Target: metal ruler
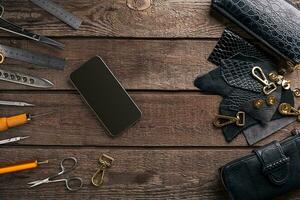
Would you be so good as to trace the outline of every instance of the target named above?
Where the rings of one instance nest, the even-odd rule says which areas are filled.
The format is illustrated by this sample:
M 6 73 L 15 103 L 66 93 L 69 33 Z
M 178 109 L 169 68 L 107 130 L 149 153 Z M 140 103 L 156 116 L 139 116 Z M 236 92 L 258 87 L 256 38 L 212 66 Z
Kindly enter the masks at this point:
M 81 20 L 55 3 L 50 0 L 31 0 L 31 2 L 32 2 L 45 10 L 59 19 L 70 26 L 75 29 L 78 29 L 80 26 L 82 22 L 82 20 Z
M 65 59 L 60 58 L 44 54 L 33 52 L 26 50 L 7 46 L 0 44 L 0 53 L 2 53 L 4 57 L 6 57 L 22 61 L 40 66 L 48 67 L 49 68 L 63 70 L 66 64 L 66 63 Z

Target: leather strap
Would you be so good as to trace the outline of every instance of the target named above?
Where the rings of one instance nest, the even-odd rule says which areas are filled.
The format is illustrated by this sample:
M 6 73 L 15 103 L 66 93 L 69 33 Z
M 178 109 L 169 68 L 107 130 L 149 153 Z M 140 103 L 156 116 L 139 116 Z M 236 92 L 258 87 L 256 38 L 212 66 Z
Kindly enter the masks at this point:
M 263 174 L 267 176 L 270 182 L 276 185 L 282 185 L 286 183 L 288 179 L 289 175 L 289 164 L 290 158 L 285 155 L 281 146 L 279 142 L 275 141 L 265 146 L 254 151 L 258 157 L 259 160 L 262 165 L 262 170 Z

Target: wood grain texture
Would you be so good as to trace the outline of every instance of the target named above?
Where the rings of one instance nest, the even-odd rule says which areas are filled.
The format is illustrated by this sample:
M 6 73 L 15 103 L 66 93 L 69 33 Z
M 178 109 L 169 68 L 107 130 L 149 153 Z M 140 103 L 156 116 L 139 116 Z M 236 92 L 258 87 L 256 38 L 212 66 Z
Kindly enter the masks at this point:
M 90 110 L 83 102 L 78 95 L 70 93 L 28 93 L 24 94 L 16 93 L 1 93 L 2 99 L 10 99 L 27 101 L 35 104 L 39 107 L 21 109 L 2 107 L 2 115 L 8 116 L 25 112 L 34 113 L 40 113 L 52 111 L 56 111 L 55 114 L 43 118 L 39 118 L 24 126 L 11 129 L 6 133 L 1 134 L 0 138 L 3 139 L 9 137 L 22 135 L 23 136 L 28 135 L 32 137 L 21 144 L 32 145 L 62 145 L 93 146 L 245 146 L 246 143 L 242 135 L 235 139 L 231 144 L 225 141 L 221 131 L 212 126 L 212 121 L 216 113 L 220 98 L 216 96 L 212 96 L 202 95 L 198 93 L 188 93 L 184 92 L 176 93 L 144 92 L 136 92 L 130 93 L 143 113 L 142 119 L 133 127 L 126 131 L 119 137 L 113 139 L 106 135 L 104 130 L 94 115 Z M 264 141 L 260 145 L 271 141 L 275 139 L 280 139 L 286 137 L 293 128 L 299 126 L 299 123 L 295 123 Z
M 227 199 L 227 195 L 223 190 L 218 178 L 218 174 L 217 169 L 221 166 L 234 159 L 250 153 L 250 149 L 246 150 L 216 150 L 209 150 L 193 149 L 195 150 L 171 149 L 127 149 L 87 148 L 65 148 L 61 149 L 45 148 L 36 148 L 32 149 L 24 148 L 1 148 L 1 156 L 12 159 L 9 162 L 32 159 L 37 159 L 42 160 L 49 159 L 50 163 L 42 166 L 38 169 L 20 173 L 0 176 L 0 196 L 1 200 L 21 199 L 23 200 L 32 199 L 72 199 L 76 200 L 87 199 L 164 199 L 215 200 L 222 200 Z M 84 183 L 84 188 L 74 193 L 66 191 L 63 183 L 54 183 L 46 185 L 42 185 L 33 189 L 28 189 L 27 184 L 28 182 L 47 177 L 52 174 L 57 172 L 60 160 L 69 156 L 73 156 L 77 158 L 79 163 L 77 169 L 70 175 L 83 177 Z M 115 158 L 115 162 L 105 175 L 105 182 L 103 186 L 99 188 L 91 187 L 90 180 L 92 175 L 96 170 L 98 165 L 97 160 L 103 152 Z M 284 196 L 283 200 L 292 200 L 299 199 L 300 195 L 299 191 Z M 7 163 L 8 161 L 2 159 L 1 163 Z
M 74 89 L 69 82 L 69 74 L 93 56 L 100 55 L 122 83 L 126 89 L 143 90 L 197 90 L 193 84 L 194 79 L 199 75 L 207 73 L 216 67 L 206 60 L 216 44 L 216 40 L 146 40 L 100 39 L 65 39 L 59 40 L 66 45 L 65 51 L 55 50 L 28 41 L 11 39 L 7 40 L 1 39 L 0 43 L 30 50 L 42 52 L 60 57 L 67 58 L 68 63 L 64 71 L 54 70 L 42 68 L 7 58 L 2 68 L 15 70 L 41 77 L 47 78 L 55 84 L 54 90 L 72 90 Z M 21 89 L 25 90 L 31 88 L 1 81 L 0 85 L 0 89 Z M 293 87 L 300 87 L 300 74 L 298 70 L 289 76 L 293 83 Z
M 92 0 L 88 1 L 74 0 L 70 1 L 56 0 L 56 2 L 83 20 L 83 23 L 79 30 L 75 31 L 74 30 L 40 8 L 31 3 L 29 0 L 10 0 L 5 3 L 6 11 L 4 17 L 28 29 L 44 35 L 57 36 L 86 36 L 117 37 L 150 37 L 165 38 L 188 37 L 192 38 L 205 37 L 218 37 L 222 31 L 224 27 L 218 20 L 210 16 L 210 0 L 174 0 L 170 1 L 162 0 L 152 0 L 150 8 L 140 11 L 132 9 L 127 5 L 126 0 L 116 0 L 112 1 L 100 0 Z M 3 36 L 9 34 L 0 32 Z

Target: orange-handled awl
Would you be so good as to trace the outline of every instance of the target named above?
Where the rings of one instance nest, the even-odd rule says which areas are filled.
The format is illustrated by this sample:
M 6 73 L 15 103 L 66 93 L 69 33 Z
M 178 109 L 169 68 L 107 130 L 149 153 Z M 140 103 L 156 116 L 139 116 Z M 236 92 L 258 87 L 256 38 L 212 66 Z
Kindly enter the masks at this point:
M 53 113 L 53 112 L 49 113 L 46 113 L 37 115 L 33 115 L 27 114 L 26 113 L 10 117 L 4 117 L 0 118 L 0 132 L 2 132 L 8 130 L 10 128 L 22 125 L 27 123 L 33 118 L 38 116 L 42 116 L 47 115 Z
M 48 163 L 48 160 L 43 162 L 39 162 L 36 160 L 32 161 L 28 161 L 20 163 L 13 164 L 1 167 L 0 168 L 0 175 L 3 174 L 5 174 L 17 172 L 27 170 L 33 169 L 37 168 L 40 164 L 43 164 Z

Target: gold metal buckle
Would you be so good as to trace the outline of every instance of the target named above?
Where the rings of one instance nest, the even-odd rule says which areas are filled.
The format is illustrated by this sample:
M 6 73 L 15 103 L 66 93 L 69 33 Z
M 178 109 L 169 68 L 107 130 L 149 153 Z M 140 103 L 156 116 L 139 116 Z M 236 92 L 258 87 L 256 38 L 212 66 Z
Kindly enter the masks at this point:
M 102 154 L 99 159 L 100 166 L 96 172 L 92 177 L 91 181 L 94 186 L 98 186 L 97 187 L 102 185 L 104 181 L 104 177 L 105 171 L 106 169 L 111 167 L 115 159 L 105 154 Z
M 237 126 L 241 127 L 245 125 L 245 112 L 241 111 L 239 111 L 236 115 L 236 117 L 227 116 L 223 115 L 217 115 L 213 123 L 215 127 L 220 128 L 221 128 L 230 124 L 234 124 L 235 122 L 236 126 Z

